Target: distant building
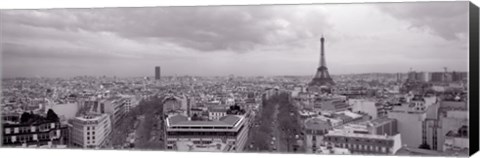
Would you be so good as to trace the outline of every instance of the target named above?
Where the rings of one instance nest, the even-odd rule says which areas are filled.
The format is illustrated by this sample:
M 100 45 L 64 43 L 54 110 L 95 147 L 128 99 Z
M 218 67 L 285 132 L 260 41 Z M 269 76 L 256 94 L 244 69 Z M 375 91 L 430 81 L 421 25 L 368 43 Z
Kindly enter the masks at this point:
M 78 101 L 78 105 L 79 109 L 78 108 L 77 113 L 75 116 L 90 112 L 100 113 L 104 113 L 105 112 L 105 108 L 103 103 L 102 105 L 104 106 L 100 106 L 100 101 L 97 99 L 82 99 Z M 72 119 L 71 117 L 70 119 Z
M 454 72 L 456 71 L 452 72 L 452 81 L 454 82 L 463 81 L 467 81 L 468 79 L 468 72 Z
M 429 81 L 434 82 L 442 82 L 446 81 L 445 74 L 445 72 L 432 72 L 431 75 L 431 80 Z
M 348 124 L 341 127 L 342 130 L 347 131 L 351 133 L 367 134 L 378 135 L 387 135 L 391 136 L 395 135 L 399 133 L 397 129 L 397 122 L 395 119 L 385 118 L 379 118 L 375 119 L 362 122 Z
M 129 112 L 134 108 L 139 105 L 140 101 L 140 98 L 135 96 L 124 96 L 125 100 L 125 113 L 128 113 Z
M 110 119 L 114 127 L 118 126 L 121 122 L 121 121 L 125 116 L 126 112 L 125 114 L 126 103 L 126 99 L 119 97 L 112 97 L 101 101 L 100 103 L 100 107 L 104 107 L 104 112 L 110 115 L 111 119 Z
M 452 72 L 432 72 L 431 75 L 431 82 L 458 82 L 467 81 L 468 79 L 468 72 L 458 72 L 454 71 Z
M 110 135 L 112 131 L 111 123 L 110 118 L 107 114 L 85 114 L 87 115 L 80 116 L 70 121 L 71 127 L 71 143 L 73 147 L 88 148 L 101 148 L 106 146 L 109 142 Z
M 367 96 L 368 92 L 368 89 L 365 87 L 339 87 L 335 89 L 335 93 L 338 94 L 346 96 L 350 98 L 357 98 Z
M 426 72 L 418 72 L 412 71 L 408 73 L 407 83 L 408 82 L 428 82 L 430 79 L 430 74 Z
M 377 109 L 376 102 L 374 101 L 363 99 L 349 99 L 348 102 L 349 105 L 351 105 L 353 113 L 354 112 L 361 112 L 367 114 L 373 118 L 371 119 L 375 119 L 378 117 L 378 113 L 379 113 Z
M 246 122 L 245 117 L 240 115 L 230 115 L 222 117 L 218 120 L 210 121 L 191 121 L 188 117 L 181 115 L 177 115 L 173 116 L 169 116 L 165 121 L 166 127 L 166 146 L 167 150 L 181 150 L 181 147 L 176 143 L 183 141 L 190 141 L 197 146 L 206 146 L 210 145 L 215 142 L 220 142 L 226 144 L 228 149 L 225 149 L 225 151 L 231 151 L 238 152 L 243 150 L 247 139 L 248 131 L 248 126 Z
M 336 112 L 348 110 L 350 107 L 351 109 L 350 105 L 347 104 L 346 101 L 339 99 L 330 99 L 324 100 L 320 98 L 318 98 L 312 103 L 314 104 L 313 107 L 315 111 L 332 112 Z
M 331 126 L 335 128 L 335 127 L 345 125 L 345 124 L 359 121 L 363 120 L 367 117 L 366 116 L 348 111 L 342 111 L 340 112 L 332 113 L 328 113 L 322 112 L 323 114 L 319 116 L 315 117 L 321 120 L 328 122 Z
M 209 120 L 218 120 L 223 117 L 226 116 L 227 116 L 227 109 L 223 107 L 210 107 L 209 106 L 208 111 Z
M 160 66 L 156 66 L 155 69 L 155 80 L 160 80 L 161 76 L 161 67 Z
M 166 116 L 171 115 L 182 114 L 180 115 L 188 116 L 188 109 L 189 111 L 188 104 L 188 99 L 185 97 L 187 96 L 168 96 L 170 97 L 166 97 L 162 102 L 163 102 L 163 111 Z

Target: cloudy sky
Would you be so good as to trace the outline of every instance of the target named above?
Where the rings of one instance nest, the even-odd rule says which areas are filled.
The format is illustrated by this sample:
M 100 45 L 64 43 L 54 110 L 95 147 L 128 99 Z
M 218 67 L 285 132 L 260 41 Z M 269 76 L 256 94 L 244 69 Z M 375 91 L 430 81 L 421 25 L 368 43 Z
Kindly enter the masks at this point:
M 242 6 L 118 8 L 27 10 L 1 10 L 1 31 L 2 73 L 3 77 L 69 77 L 79 75 L 101 75 L 126 77 L 137 76 L 153 76 L 154 66 L 161 66 L 163 75 L 230 75 L 314 75 L 319 59 L 319 39 L 323 34 L 326 39 L 326 47 L 327 64 L 331 74 L 340 74 L 374 72 L 406 72 L 411 68 L 421 71 L 443 71 L 443 67 L 447 67 L 451 70 L 466 71 L 468 54 L 468 2 L 425 2 L 417 3 L 330 4 L 314 5 Z

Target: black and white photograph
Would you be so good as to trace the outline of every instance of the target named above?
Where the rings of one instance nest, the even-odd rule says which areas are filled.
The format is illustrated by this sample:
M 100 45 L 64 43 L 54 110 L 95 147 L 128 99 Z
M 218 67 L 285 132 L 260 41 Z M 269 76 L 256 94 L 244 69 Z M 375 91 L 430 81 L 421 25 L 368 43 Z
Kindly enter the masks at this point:
M 459 157 L 469 155 L 469 2 L 465 1 L 438 2 L 260 5 L 188 6 L 22 9 L 0 10 L 1 93 L 0 102 L 2 148 L 21 148 L 203 152 L 286 153 L 328 155 L 378 155 Z

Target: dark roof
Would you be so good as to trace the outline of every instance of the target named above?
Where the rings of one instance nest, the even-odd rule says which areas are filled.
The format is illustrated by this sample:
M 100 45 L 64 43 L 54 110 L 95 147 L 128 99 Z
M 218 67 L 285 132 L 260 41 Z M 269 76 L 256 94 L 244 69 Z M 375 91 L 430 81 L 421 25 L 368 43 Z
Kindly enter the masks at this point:
M 384 117 L 380 117 L 382 118 L 378 118 L 370 121 L 374 126 L 380 125 L 394 121 L 395 121 L 395 119 Z
M 239 117 L 233 115 L 229 115 L 227 116 L 221 117 L 219 120 L 226 123 L 227 124 L 231 125 L 235 125 L 240 119 Z
M 181 122 L 188 121 L 188 118 L 186 116 L 180 115 L 176 115 L 168 118 L 170 124 L 176 124 Z
M 334 117 L 340 119 L 344 121 L 352 120 L 353 118 L 348 116 L 344 114 L 337 114 L 339 115 L 335 115 Z
M 227 112 L 227 109 L 224 107 L 209 107 L 208 110 L 210 112 Z
M 236 115 L 231 115 L 225 116 L 219 119 L 220 120 L 206 121 L 194 121 L 188 120 L 188 117 L 181 115 L 176 115 L 171 117 L 170 118 L 169 116 L 168 121 L 170 125 L 179 126 L 229 126 L 233 127 L 241 118 L 240 116 Z

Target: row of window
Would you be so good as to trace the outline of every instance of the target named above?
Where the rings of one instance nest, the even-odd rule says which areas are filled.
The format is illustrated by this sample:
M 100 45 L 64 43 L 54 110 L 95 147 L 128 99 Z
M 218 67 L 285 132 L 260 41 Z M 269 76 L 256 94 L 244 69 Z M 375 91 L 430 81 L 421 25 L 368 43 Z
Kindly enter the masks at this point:
M 87 136 L 87 140 L 90 140 L 90 138 L 93 140 L 95 140 L 95 136 L 89 137 L 91 136 Z
M 211 141 L 192 141 L 194 145 L 195 144 L 210 144 L 213 142 Z
M 370 143 L 383 144 L 387 144 L 390 142 L 387 140 L 375 140 L 367 139 L 355 138 L 339 137 L 328 137 L 328 136 L 324 138 L 327 141 L 332 141 L 334 142 L 343 141 L 347 143 L 350 142 L 361 142 Z
M 328 129 L 320 130 L 315 130 L 310 129 L 306 130 L 307 135 L 308 134 L 317 135 L 323 135 L 328 133 Z
M 40 131 L 47 131 L 51 129 L 55 129 L 58 125 L 54 123 L 49 123 L 51 124 L 43 124 L 36 126 L 28 126 L 22 127 L 4 128 L 5 134 L 17 134 L 37 132 L 37 128 L 39 132 Z
M 18 142 L 26 142 L 37 141 L 50 140 L 51 138 L 49 134 L 40 134 L 36 135 L 26 135 L 10 136 L 6 136 L 3 138 L 3 142 L 4 144 L 8 144 Z
M 92 142 L 88 141 L 87 140 L 87 144 L 95 144 L 95 140 L 92 140 Z
M 343 144 L 336 144 L 333 146 L 343 148 L 347 148 L 353 151 L 358 152 L 377 152 L 386 153 L 390 152 L 390 149 L 386 147 L 378 146 L 367 145 L 349 144 L 345 144 L 341 143 Z
M 170 136 L 236 136 L 240 133 L 238 132 L 168 132 L 167 134 Z M 243 129 L 238 130 L 240 131 Z
M 433 141 L 432 148 L 433 150 L 437 150 L 437 130 L 435 130 L 437 129 L 433 130 Z
M 92 133 L 88 132 L 87 131 L 87 136 L 90 136 L 90 134 L 95 135 L 95 131 L 92 131 Z
M 233 127 L 222 127 L 208 126 L 192 127 L 178 127 L 174 126 L 169 128 L 176 129 L 233 129 Z

